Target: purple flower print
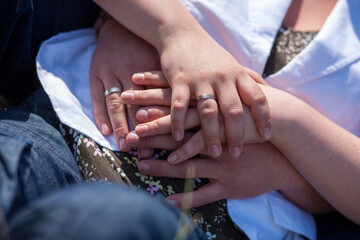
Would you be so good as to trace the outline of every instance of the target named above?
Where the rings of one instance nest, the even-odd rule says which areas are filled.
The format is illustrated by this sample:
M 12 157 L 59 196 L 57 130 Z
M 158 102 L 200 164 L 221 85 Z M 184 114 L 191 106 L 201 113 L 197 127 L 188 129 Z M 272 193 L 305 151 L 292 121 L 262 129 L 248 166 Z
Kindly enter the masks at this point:
M 147 192 L 148 190 L 152 196 L 153 195 L 155 191 L 156 193 L 159 189 L 156 185 L 152 184 L 151 184 L 149 188 L 147 188 Z

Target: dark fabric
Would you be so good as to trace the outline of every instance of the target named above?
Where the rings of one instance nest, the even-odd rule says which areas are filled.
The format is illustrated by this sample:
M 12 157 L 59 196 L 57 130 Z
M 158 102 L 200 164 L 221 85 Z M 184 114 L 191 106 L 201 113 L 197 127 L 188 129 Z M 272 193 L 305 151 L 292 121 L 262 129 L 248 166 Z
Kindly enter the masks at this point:
M 339 239 L 344 240 L 360 240 L 360 226 L 352 222 L 337 212 L 325 214 L 319 215 L 315 215 L 315 219 L 317 226 L 317 240 L 337 240 Z
M 69 185 L 82 182 L 81 177 L 71 152 L 57 129 L 52 125 L 57 125 L 57 119 L 47 95 L 40 89 L 24 104 L 15 109 L 4 111 L 0 111 L 0 227 L 4 225 L 6 220 L 10 218 L 19 208 L 49 193 Z
M 17 105 L 23 101 L 40 86 L 36 73 L 35 58 L 41 42 L 58 33 L 86 27 L 91 27 L 95 21 L 99 13 L 99 9 L 92 0 L 0 0 L 0 94 L 0 101 L 9 106 L 13 106 Z
M 75 157 L 79 167 L 81 174 L 86 181 L 115 182 L 119 182 L 132 188 L 142 190 L 155 197 L 162 199 L 173 194 L 188 191 L 192 191 L 200 188 L 209 182 L 205 179 L 179 179 L 149 176 L 139 173 L 136 166 L 139 161 L 137 152 L 134 150 L 127 153 L 123 152 L 113 152 L 106 148 L 97 145 L 94 141 L 73 129 L 66 126 L 62 126 L 61 131 L 68 144 L 73 151 Z M 233 223 L 228 213 L 226 200 L 221 200 L 201 207 L 190 209 L 186 212 L 193 221 L 199 225 L 209 239 L 248 239 L 244 232 Z M 157 150 L 153 157 L 157 159 L 166 159 L 169 153 L 164 150 Z
M 194 227 L 193 223 L 177 209 L 167 204 L 163 201 L 159 201 L 147 195 L 116 184 L 101 184 L 84 184 L 57 191 L 57 192 L 44 198 L 33 202 L 25 208 L 21 210 L 10 220 L 9 224 L 11 239 L 16 240 L 32 239 L 75 240 L 81 239 L 92 240 L 122 239 L 141 240 L 151 239 L 156 240 L 182 239 L 195 240 L 207 239 L 200 229 Z M 182 234 L 181 229 L 190 229 Z

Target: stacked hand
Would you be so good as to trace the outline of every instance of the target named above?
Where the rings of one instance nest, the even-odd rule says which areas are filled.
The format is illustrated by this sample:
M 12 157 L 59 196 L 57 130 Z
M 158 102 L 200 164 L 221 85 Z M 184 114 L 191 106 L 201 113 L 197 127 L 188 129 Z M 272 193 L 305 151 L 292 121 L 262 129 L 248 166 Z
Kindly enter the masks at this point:
M 118 143 L 120 151 L 129 151 L 130 149 L 125 140 L 125 136 L 129 131 L 126 114 L 126 109 L 120 98 L 121 91 L 131 89 L 143 89 L 143 87 L 135 84 L 131 81 L 131 76 L 137 71 L 149 69 L 160 69 L 158 53 L 153 47 L 129 31 L 115 20 L 111 19 L 105 22 L 101 29 L 98 42 L 94 53 L 92 59 L 90 71 L 90 82 L 94 114 L 96 123 L 99 129 L 104 135 L 108 135 L 113 132 Z M 128 114 L 134 128 L 137 124 L 134 106 L 127 106 Z M 115 90 L 115 92 L 111 92 L 105 96 L 105 90 Z M 152 155 L 145 150 L 145 156 Z
M 168 197 L 168 201 L 172 204 L 182 208 L 195 207 L 226 198 L 246 198 L 253 197 L 272 190 L 282 190 L 285 194 L 289 192 L 299 198 L 297 191 L 305 191 L 310 194 L 318 195 L 313 189 L 300 175 L 279 151 L 269 143 L 259 143 L 264 140 L 257 133 L 254 121 L 248 108 L 244 108 L 244 120 L 246 127 L 244 139 L 246 144 L 240 157 L 234 159 L 226 149 L 220 156 L 215 158 L 208 155 L 205 145 L 205 140 L 201 128 L 198 132 L 186 131 L 183 141 L 175 141 L 171 134 L 170 104 L 171 98 L 171 88 L 155 88 L 141 91 L 125 91 L 121 97 L 127 99 L 128 104 L 141 105 L 147 103 L 154 106 L 143 107 L 136 114 L 137 119 L 141 122 L 126 138 L 128 144 L 135 147 L 141 146 L 147 148 L 161 148 L 175 151 L 169 156 L 169 161 L 157 160 L 143 160 L 139 162 L 138 167 L 139 171 L 144 174 L 156 176 L 184 178 L 191 178 L 196 177 L 209 179 L 210 183 L 204 187 L 194 192 L 178 194 Z M 160 72 L 145 72 L 140 84 L 151 85 L 155 87 L 166 87 L 167 83 Z M 185 129 L 193 129 L 200 126 L 200 121 L 196 108 L 188 108 L 184 123 Z M 223 124 L 220 124 L 222 142 L 226 143 L 224 128 Z M 188 159 L 199 153 L 203 154 L 201 158 Z M 139 84 L 139 80 L 136 76 L 132 79 Z M 175 154 L 177 156 L 176 161 L 172 161 Z

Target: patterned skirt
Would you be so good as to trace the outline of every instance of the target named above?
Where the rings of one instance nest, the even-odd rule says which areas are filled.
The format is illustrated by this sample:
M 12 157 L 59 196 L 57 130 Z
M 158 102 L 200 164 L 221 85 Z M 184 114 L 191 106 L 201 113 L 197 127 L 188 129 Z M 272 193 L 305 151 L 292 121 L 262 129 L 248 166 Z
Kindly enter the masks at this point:
M 208 183 L 207 179 L 181 179 L 149 176 L 141 174 L 137 169 L 137 164 L 139 160 L 136 150 L 125 152 L 112 151 L 97 144 L 91 139 L 77 131 L 60 123 L 60 129 L 63 136 L 70 148 L 73 152 L 81 174 L 85 181 L 97 181 L 113 183 L 114 182 L 125 184 L 131 188 L 145 191 L 149 194 L 160 198 L 164 198 L 170 195 L 186 191 L 192 191 L 200 188 Z M 242 230 L 232 222 L 227 210 L 227 204 L 226 200 L 222 200 L 199 207 L 190 209 L 184 211 L 205 233 L 208 239 L 229 239 L 244 240 L 248 238 Z M 153 159 L 166 159 L 169 153 L 167 150 L 156 150 Z

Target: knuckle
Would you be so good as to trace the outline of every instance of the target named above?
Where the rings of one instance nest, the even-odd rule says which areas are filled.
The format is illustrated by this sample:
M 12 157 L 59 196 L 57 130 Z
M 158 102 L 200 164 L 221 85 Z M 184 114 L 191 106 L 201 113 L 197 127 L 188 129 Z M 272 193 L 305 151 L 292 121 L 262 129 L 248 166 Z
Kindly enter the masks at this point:
M 135 99 L 140 100 L 138 101 L 143 101 L 147 99 L 147 95 L 148 96 L 146 91 L 136 91 L 135 94 Z
M 216 118 L 218 114 L 217 111 L 217 110 L 210 108 L 205 108 L 200 111 L 200 116 L 205 119 L 212 119 Z
M 237 66 L 235 70 L 236 71 L 238 76 L 241 77 L 247 76 L 248 74 L 245 68 L 241 67 L 242 66 Z
M 253 102 L 255 106 L 261 106 L 265 105 L 267 101 L 265 96 L 263 92 L 259 92 L 255 94 L 253 98 Z
M 154 131 L 157 131 L 159 128 L 159 124 L 155 121 L 148 123 L 149 128 Z
M 172 107 L 174 111 L 175 109 L 175 111 L 178 110 L 183 110 L 186 106 L 186 104 L 178 100 L 175 100 Z
M 206 140 L 207 146 L 211 145 L 216 144 L 218 143 L 220 139 L 219 136 L 212 135 L 208 135 L 207 136 L 204 131 L 205 138 Z
M 223 81 L 227 80 L 228 76 L 227 73 L 222 70 L 218 69 L 217 68 L 214 72 L 215 75 L 218 80 Z
M 121 101 L 120 99 L 112 99 L 107 102 L 107 107 L 110 113 L 111 112 L 120 112 L 124 111 L 124 106 Z
M 189 80 L 189 79 L 185 73 L 181 71 L 178 71 L 174 76 L 173 78 L 174 82 L 182 83 L 184 84 L 188 84 Z
M 233 107 L 229 107 L 225 114 L 226 116 L 232 120 L 238 120 L 238 119 L 243 117 L 244 113 L 242 108 L 237 106 L 231 106 Z
M 123 123 L 122 123 L 117 126 L 113 126 L 113 130 L 115 135 L 120 136 L 121 136 L 128 131 L 127 124 Z

